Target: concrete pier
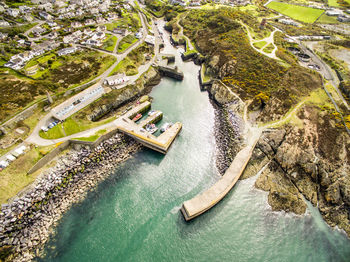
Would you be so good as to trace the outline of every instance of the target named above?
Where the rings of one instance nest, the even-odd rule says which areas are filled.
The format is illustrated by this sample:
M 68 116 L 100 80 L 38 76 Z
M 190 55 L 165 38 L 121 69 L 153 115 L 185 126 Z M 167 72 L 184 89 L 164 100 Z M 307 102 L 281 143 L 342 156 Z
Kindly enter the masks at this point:
M 233 161 L 230 166 L 220 180 L 218 181 L 211 187 L 206 191 L 198 195 L 192 199 L 184 202 L 182 206 L 181 211 L 186 221 L 188 221 L 200 215 L 208 210 L 214 206 L 222 199 L 226 196 L 226 195 L 236 183 L 244 171 L 246 166 L 250 159 L 256 144 L 259 139 L 261 134 L 261 130 L 257 130 L 251 135 L 250 143 L 240 151 L 238 153 Z
M 182 128 L 182 124 L 179 122 L 176 123 L 162 134 L 158 137 L 155 136 L 148 132 L 143 128 L 146 124 L 151 123 L 157 121 L 157 118 L 162 117 L 162 114 L 156 114 L 147 118 L 139 124 L 136 123 L 130 119 L 134 116 L 139 112 L 145 111 L 145 108 L 150 108 L 151 104 L 147 101 L 136 107 L 117 119 L 115 122 L 117 129 L 122 132 L 138 141 L 145 146 L 161 153 L 166 154 L 171 145 Z

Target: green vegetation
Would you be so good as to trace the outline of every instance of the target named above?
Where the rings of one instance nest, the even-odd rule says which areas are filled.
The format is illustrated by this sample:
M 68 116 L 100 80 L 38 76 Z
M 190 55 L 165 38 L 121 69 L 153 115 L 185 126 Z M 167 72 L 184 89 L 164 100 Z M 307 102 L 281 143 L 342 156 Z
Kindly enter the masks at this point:
M 315 22 L 318 17 L 324 12 L 324 10 L 316 9 L 302 6 L 294 5 L 286 3 L 272 1 L 266 6 L 280 13 L 288 16 L 299 21 L 307 23 L 311 23 Z
M 260 49 L 266 45 L 268 43 L 265 41 L 261 41 L 253 43 L 254 47 L 257 47 L 255 48 Z
M 123 14 L 123 17 L 112 23 L 105 24 L 107 28 L 107 30 L 112 31 L 113 29 L 118 27 L 127 29 L 128 30 L 134 32 L 138 31 L 141 27 L 141 21 L 137 13 L 125 13 L 127 14 Z
M 118 49 L 118 53 L 122 53 L 123 52 L 127 49 L 132 45 L 138 41 L 138 39 L 132 34 L 130 34 L 126 36 L 119 42 Z
M 113 52 L 116 44 L 117 42 L 117 37 L 112 35 L 109 35 L 107 39 L 103 42 L 103 44 L 101 48 L 107 51 Z
M 115 75 L 119 73 L 125 73 L 127 76 L 134 75 L 138 74 L 138 67 L 146 61 L 145 56 L 146 54 L 150 54 L 150 56 L 153 52 L 153 48 L 152 48 L 145 43 L 143 43 L 138 47 L 130 52 L 127 57 L 120 62 L 118 64 L 113 70 L 110 74 L 111 75 Z
M 8 37 L 13 37 L 17 35 L 22 34 L 33 27 L 39 23 L 32 23 L 30 24 L 26 24 L 19 26 L 13 26 L 4 28 L 0 28 L 0 32 L 5 33 L 6 33 L 10 36 Z
M 265 53 L 272 53 L 273 49 L 274 51 L 274 46 L 271 42 L 270 44 L 266 46 L 263 50 Z
M 261 116 L 265 121 L 273 115 L 283 115 L 299 102 L 300 97 L 306 97 L 312 90 L 321 87 L 321 82 L 318 74 L 311 71 L 300 66 L 291 59 L 292 66 L 286 66 L 287 62 L 283 65 L 278 61 L 267 57 L 258 53 L 250 47 L 249 40 L 245 31 L 240 22 L 241 21 L 257 31 L 260 23 L 258 19 L 250 14 L 231 8 L 223 8 L 216 10 L 191 10 L 183 20 L 184 33 L 195 43 L 197 48 L 206 59 L 206 73 L 214 78 L 221 77 L 223 82 L 230 87 L 244 99 L 253 99 L 257 105 L 264 103 L 264 110 Z M 220 68 L 225 68 L 225 70 L 220 70 Z
M 39 147 L 37 148 L 31 147 L 30 150 L 23 155 L 19 157 L 14 161 L 6 168 L 0 172 L 0 203 L 6 203 L 8 199 L 16 195 L 20 191 L 35 180 L 36 176 L 40 173 L 37 172 L 31 175 L 27 175 L 27 171 L 38 161 L 46 154 L 54 148 L 54 146 L 49 146 L 45 147 Z
M 106 133 L 108 131 L 105 129 L 103 129 L 98 131 L 93 135 L 88 137 L 84 137 L 74 138 L 73 140 L 85 141 L 92 142 L 96 141 L 99 137 Z
M 328 0 L 328 5 L 334 7 L 340 7 L 339 2 L 338 4 L 338 0 Z
M 40 137 L 44 138 L 45 139 L 56 139 L 75 134 L 95 127 L 106 124 L 116 119 L 114 118 L 116 117 L 111 117 L 105 120 L 97 122 L 93 122 L 86 120 L 88 119 L 83 119 L 79 118 L 74 115 L 65 120 L 64 122 L 57 125 L 46 132 L 40 131 L 39 133 Z
M 317 21 L 317 23 L 324 24 L 335 24 L 340 23 L 337 19 L 337 17 L 331 16 L 329 16 L 324 13 L 324 14 L 321 15 Z

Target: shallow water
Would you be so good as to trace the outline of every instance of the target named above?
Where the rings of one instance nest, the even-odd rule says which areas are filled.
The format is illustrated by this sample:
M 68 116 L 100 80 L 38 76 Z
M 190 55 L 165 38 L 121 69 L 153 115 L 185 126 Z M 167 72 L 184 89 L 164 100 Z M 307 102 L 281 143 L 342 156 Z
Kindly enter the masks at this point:
M 206 92 L 200 92 L 197 75 L 199 68 L 192 63 L 183 63 L 177 58 L 177 64 L 185 74 L 184 81 L 178 82 L 164 78 L 159 85 L 153 89 L 151 96 L 155 98 L 151 108 L 161 110 L 164 114 L 163 122 L 183 122 L 183 129 L 166 156 L 147 149 L 143 150 L 121 166 L 105 181 L 81 203 L 73 206 L 63 217 L 57 229 L 57 234 L 49 242 L 46 249 L 46 256 L 39 261 L 318 261 L 350 261 L 350 242 L 344 234 L 327 226 L 316 209 L 310 205 L 306 216 L 297 216 L 280 212 L 273 212 L 267 203 L 267 194 L 254 188 L 255 177 L 237 183 L 234 189 L 216 207 L 189 223 L 184 221 L 179 210 L 182 203 L 208 188 L 219 178 L 215 166 L 215 141 L 213 136 L 214 120 L 214 112 Z

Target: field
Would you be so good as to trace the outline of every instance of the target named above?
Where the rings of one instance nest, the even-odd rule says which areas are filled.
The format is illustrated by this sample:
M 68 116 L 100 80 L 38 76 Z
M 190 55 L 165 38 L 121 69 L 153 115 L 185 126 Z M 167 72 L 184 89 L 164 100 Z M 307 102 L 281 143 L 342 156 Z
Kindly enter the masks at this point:
M 118 49 L 118 53 L 122 53 L 123 52 L 127 49 L 133 44 L 139 40 L 132 34 L 126 36 L 119 42 Z
M 40 131 L 39 134 L 42 138 L 49 139 L 55 139 L 60 138 L 78 133 L 98 126 L 109 123 L 115 119 L 115 117 L 112 117 L 102 121 L 97 122 L 93 122 L 89 121 L 86 119 L 82 119 L 78 118 L 73 115 L 65 120 L 64 122 L 57 125 L 46 132 Z
M 328 0 L 328 5 L 334 7 L 340 7 L 340 6 L 337 1 L 338 0 Z
M 141 22 L 139 17 L 138 14 L 134 13 L 130 13 L 132 14 L 123 14 L 123 17 L 114 22 L 105 24 L 107 28 L 107 30 L 111 31 L 115 28 L 118 27 L 127 29 L 129 31 L 136 32 L 140 27 L 141 29 Z
M 327 16 L 325 13 L 320 16 L 320 17 L 317 21 L 317 23 L 326 24 L 335 24 L 340 23 L 337 19 L 337 17 L 333 16 Z
M 27 153 L 19 157 L 5 169 L 0 172 L 0 203 L 5 203 L 10 198 L 14 196 L 21 190 L 28 185 L 33 182 L 40 171 L 35 173 L 31 175 L 27 175 L 27 171 L 41 158 L 47 153 L 52 150 L 54 146 L 50 146 L 46 147 L 40 147 L 36 148 L 32 147 Z
M 101 48 L 107 51 L 113 52 L 114 50 L 114 48 L 117 42 L 117 37 L 112 35 L 109 35 L 107 39 L 103 42 L 103 44 Z
M 260 49 L 266 45 L 268 43 L 265 41 L 261 41 L 253 43 L 254 47 L 257 47 L 255 48 Z
M 315 22 L 318 17 L 325 11 L 323 10 L 322 10 L 306 7 L 289 4 L 285 3 L 272 1 L 266 6 L 282 14 L 290 17 L 296 20 L 307 23 L 311 23 Z

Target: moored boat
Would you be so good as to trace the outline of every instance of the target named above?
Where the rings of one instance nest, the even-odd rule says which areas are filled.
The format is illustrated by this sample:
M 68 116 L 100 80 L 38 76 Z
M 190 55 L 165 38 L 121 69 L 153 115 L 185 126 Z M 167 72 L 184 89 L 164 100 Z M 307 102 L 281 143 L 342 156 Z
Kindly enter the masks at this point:
M 148 126 L 147 124 L 145 128 L 146 130 L 147 131 L 152 134 L 153 134 L 159 129 L 154 125 L 156 124 L 148 124 Z
M 142 117 L 142 114 L 138 113 L 132 120 L 136 122 L 137 121 Z
M 160 128 L 160 132 L 164 132 L 168 129 L 174 124 L 170 123 L 166 122 L 168 123 L 166 123 Z

